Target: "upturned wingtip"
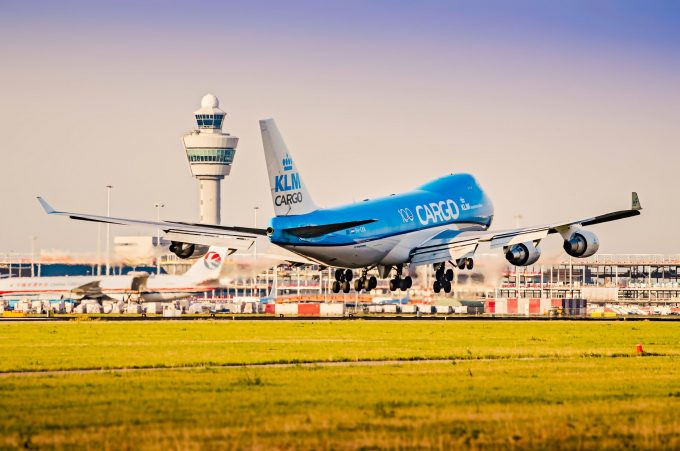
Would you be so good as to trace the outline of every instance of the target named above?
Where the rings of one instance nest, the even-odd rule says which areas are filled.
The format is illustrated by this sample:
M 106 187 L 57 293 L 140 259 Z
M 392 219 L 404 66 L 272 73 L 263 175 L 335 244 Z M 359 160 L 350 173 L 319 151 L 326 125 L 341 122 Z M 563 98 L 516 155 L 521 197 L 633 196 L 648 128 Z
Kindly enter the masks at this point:
M 642 210 L 642 207 L 640 202 L 639 197 L 637 192 L 632 192 L 632 209 L 636 211 Z
M 38 196 L 37 199 L 40 204 L 44 210 L 47 214 L 51 214 L 55 212 L 56 210 L 49 205 L 42 197 Z

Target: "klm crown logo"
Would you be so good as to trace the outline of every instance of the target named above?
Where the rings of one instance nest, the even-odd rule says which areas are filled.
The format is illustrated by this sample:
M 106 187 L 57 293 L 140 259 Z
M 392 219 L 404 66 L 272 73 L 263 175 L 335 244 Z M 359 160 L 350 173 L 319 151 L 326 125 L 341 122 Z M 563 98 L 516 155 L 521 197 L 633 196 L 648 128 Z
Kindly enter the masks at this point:
M 286 154 L 282 161 L 284 171 L 288 171 L 292 170 L 293 166 L 293 160 L 288 156 L 290 155 Z

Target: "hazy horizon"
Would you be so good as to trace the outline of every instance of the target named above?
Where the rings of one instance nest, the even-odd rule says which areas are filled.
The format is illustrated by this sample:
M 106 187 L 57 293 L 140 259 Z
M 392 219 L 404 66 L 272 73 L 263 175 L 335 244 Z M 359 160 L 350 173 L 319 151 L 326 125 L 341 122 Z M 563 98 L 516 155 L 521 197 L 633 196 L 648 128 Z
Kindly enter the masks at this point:
M 592 215 L 630 206 L 630 191 L 638 191 L 644 210 L 641 217 L 593 227 L 601 241 L 601 253 L 680 253 L 680 215 L 670 186 L 680 165 L 680 5 L 672 2 L 572 2 L 558 5 L 541 2 L 332 2 L 201 2 L 202 8 L 183 2 L 117 2 L 103 5 L 84 2 L 51 3 L 12 1 L 0 5 L 0 100 L 0 126 L 3 136 L 1 183 L 0 251 L 29 251 L 33 234 L 39 247 L 95 251 L 97 226 L 44 215 L 34 196 L 41 195 L 61 210 L 105 213 L 107 184 L 113 184 L 111 215 L 154 219 L 156 201 L 166 204 L 161 217 L 173 220 L 198 220 L 198 182 L 191 177 L 180 137 L 195 126 L 192 115 L 204 94 L 213 92 L 228 115 L 223 129 L 241 138 L 231 174 L 222 184 L 222 224 L 253 226 L 253 206 L 259 206 L 259 227 L 273 214 L 257 120 L 274 117 L 317 204 L 330 206 L 406 190 L 450 172 L 470 172 L 476 176 L 495 204 L 494 228 L 513 227 L 518 213 L 524 226 Z M 149 230 L 112 226 L 112 235 L 154 234 Z M 548 239 L 553 249 L 560 246 L 559 238 Z

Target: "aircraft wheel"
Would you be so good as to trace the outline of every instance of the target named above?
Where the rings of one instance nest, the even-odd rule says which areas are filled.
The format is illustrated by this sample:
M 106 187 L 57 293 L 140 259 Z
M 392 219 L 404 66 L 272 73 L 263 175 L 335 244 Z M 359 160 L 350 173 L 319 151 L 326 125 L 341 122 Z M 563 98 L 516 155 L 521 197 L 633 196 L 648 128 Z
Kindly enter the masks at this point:
M 474 262 L 472 258 L 467 258 L 466 261 L 466 267 L 468 270 L 472 270 L 474 267 Z
M 377 281 L 376 277 L 372 276 L 368 279 L 369 286 L 369 290 L 372 290 L 376 288 L 377 286 Z
M 439 293 L 441 291 L 442 287 L 442 286 L 439 280 L 435 281 L 433 285 L 433 289 L 435 293 Z
M 448 269 L 445 274 L 446 278 L 446 280 L 450 282 L 453 280 L 454 276 L 454 274 L 453 269 Z
M 353 272 L 351 269 L 347 269 L 344 273 L 344 276 L 345 280 L 349 282 L 350 281 L 353 279 Z
M 401 284 L 402 290 L 409 289 L 412 287 L 412 280 L 411 276 L 407 276 L 402 280 Z
M 444 276 L 444 271 L 443 267 L 440 266 L 436 271 L 435 276 L 436 280 L 442 280 Z
M 464 270 L 466 265 L 465 259 L 461 259 L 457 261 L 457 265 L 460 270 Z
M 342 269 L 336 269 L 335 272 L 335 277 L 336 281 L 342 281 L 344 274 L 344 270 Z
M 389 283 L 389 287 L 390 291 L 396 291 L 400 286 L 400 279 L 394 278 L 396 279 L 391 279 Z
M 366 292 L 369 292 L 372 288 L 370 278 L 365 278 L 367 279 L 363 279 L 363 287 Z
M 349 293 L 351 287 L 349 281 L 344 281 L 342 284 L 342 291 L 345 293 Z
M 443 286 L 445 293 L 450 293 L 452 287 L 450 282 L 446 281 Z
M 354 287 L 355 291 L 360 292 L 362 289 L 364 285 L 364 280 L 360 278 L 354 280 Z
M 408 288 L 408 282 L 406 278 L 402 279 L 400 279 L 399 283 L 399 287 L 401 290 L 402 291 L 406 291 Z
M 340 289 L 340 282 L 337 281 L 337 280 L 332 283 L 332 288 L 330 289 L 334 292 L 332 293 L 339 293 Z

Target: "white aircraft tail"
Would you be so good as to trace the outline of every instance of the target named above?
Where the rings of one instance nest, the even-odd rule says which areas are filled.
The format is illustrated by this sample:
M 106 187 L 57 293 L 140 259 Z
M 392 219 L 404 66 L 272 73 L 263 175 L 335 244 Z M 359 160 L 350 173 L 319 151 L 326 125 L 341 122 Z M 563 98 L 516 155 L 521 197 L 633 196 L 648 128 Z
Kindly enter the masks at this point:
M 272 299 L 276 299 L 278 295 L 278 288 L 277 273 L 278 265 L 276 265 L 275 267 L 274 265 L 273 278 L 272 285 L 269 293 L 268 293 L 267 297 Z
M 228 254 L 228 249 L 211 245 L 208 252 L 194 263 L 184 275 L 184 276 L 194 283 L 198 283 L 219 278 L 226 258 Z
M 260 125 L 272 196 L 275 214 L 279 216 L 299 215 L 309 213 L 318 209 L 305 186 L 291 154 L 288 149 L 273 119 L 260 120 Z

